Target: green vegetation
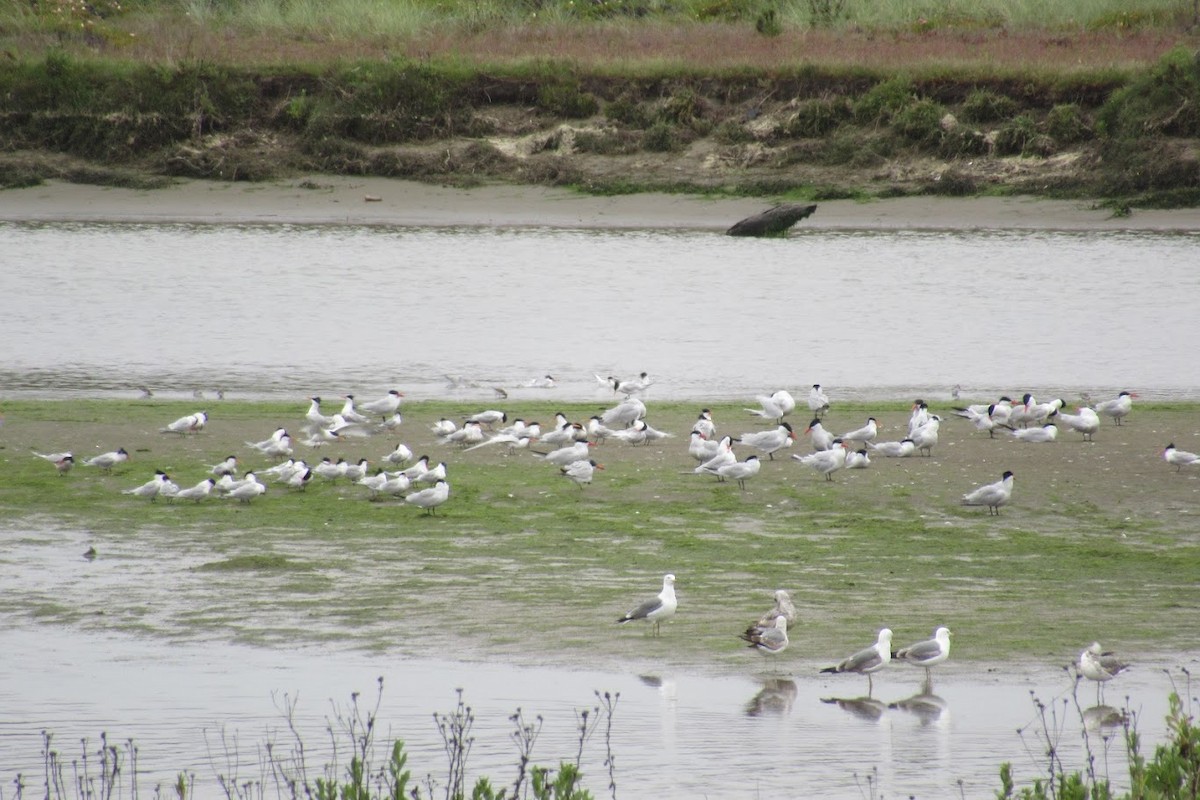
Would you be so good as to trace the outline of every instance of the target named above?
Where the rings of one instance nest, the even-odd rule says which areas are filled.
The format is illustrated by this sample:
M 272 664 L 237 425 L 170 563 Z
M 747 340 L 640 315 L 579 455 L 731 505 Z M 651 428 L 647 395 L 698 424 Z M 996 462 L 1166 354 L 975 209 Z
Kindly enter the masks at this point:
M 1188 206 L 1200 202 L 1200 81 L 1194 32 L 1196 1 L 1152 0 L 1131 11 L 1115 0 L 1074 3 L 866 3 L 849 0 L 602 0 L 561 0 L 369 4 L 355 0 L 219 2 L 37 0 L 0 7 L 0 178 L 0 188 L 28 187 L 48 178 L 149 187 L 173 176 L 254 181 L 305 173 L 365 174 L 471 185 L 485 180 L 557 184 L 599 193 L 657 190 L 778 196 L 824 188 L 840 196 L 996 192 L 1096 198 L 1122 205 Z M 553 138 L 553 146 L 513 146 L 527 137 Z M 886 161 L 914 165 L 909 170 L 879 170 Z M 1019 169 L 1001 162 L 1020 157 Z
M 20 564 L 24 548 L 49 539 L 82 553 L 91 546 L 107 569 L 153 570 L 159 577 L 122 593 L 64 591 L 52 598 L 10 587 L 0 599 L 0 613 L 189 637 L 217 628 L 248 642 L 337 640 L 347 647 L 400 649 L 450 625 L 461 632 L 463 652 L 572 662 L 580 651 L 615 663 L 632 650 L 703 668 L 737 668 L 744 656 L 731 633 L 759 614 L 775 588 L 789 588 L 806 614 L 805 631 L 838 652 L 886 621 L 901 635 L 921 636 L 939 618 L 970 631 L 956 642 L 956 659 L 1055 653 L 1090 631 L 1144 650 L 1166 652 L 1194 644 L 1190 610 L 1200 604 L 1200 548 L 1189 511 L 1195 475 L 1173 471 L 1159 456 L 1167 438 L 1198 429 L 1200 408 L 1193 404 L 1138 404 L 1126 425 L 1106 425 L 1091 445 L 1065 437 L 1050 447 L 989 438 L 947 414 L 934 458 L 880 459 L 869 470 L 838 474 L 832 483 L 780 453 L 745 490 L 694 474 L 686 437 L 699 408 L 687 403 L 650 403 L 650 423 L 676 436 L 645 448 L 608 442 L 593 449 L 605 469 L 583 490 L 531 454 L 490 447 L 466 453 L 436 442 L 429 424 L 481 410 L 472 403 L 426 402 L 406 405 L 401 433 L 296 452 L 308 460 L 366 457 L 374 467 L 399 441 L 448 465 L 452 498 L 432 517 L 392 499 L 370 502 L 365 487 L 315 480 L 301 492 L 274 483 L 255 501 L 150 502 L 120 493 L 163 469 L 181 486 L 191 486 L 231 452 L 254 470 L 273 464 L 243 444 L 301 423 L 305 404 L 212 402 L 205 432 L 184 437 L 158 433 L 163 424 L 196 410 L 190 402 L 138 401 L 7 402 L 4 411 L 0 510 L 15 533 L 5 563 Z M 610 625 L 632 599 L 654 590 L 667 570 L 678 574 L 682 611 L 658 642 Z M 959 505 L 961 494 L 1006 470 L 1018 474 L 1014 503 L 996 519 Z M 581 621 L 569 636 L 547 641 L 532 655 L 511 625 L 546 607 Z M 28 452 L 72 450 L 78 458 L 123 446 L 132 457 L 110 476 L 80 465 L 64 477 Z M 826 424 L 847 431 L 873 413 L 892 439 L 906 424 L 908 403 L 836 406 Z M 508 414 L 549 423 L 556 411 L 585 420 L 602 404 L 509 403 Z M 712 406 L 720 431 L 736 434 L 759 427 L 737 404 Z M 795 419 L 799 440 L 790 452 L 807 452 L 803 419 Z M 176 585 L 180 591 L 160 598 L 155 585 Z
M 1039 727 L 1038 743 L 1030 751 L 1041 750 L 1046 760 L 1046 778 L 1035 778 L 1031 784 L 1016 788 L 1011 763 L 1002 764 L 1000 770 L 1001 788 L 997 795 L 998 800 L 1172 800 L 1194 800 L 1200 791 L 1200 726 L 1196 721 L 1194 698 L 1186 693 L 1190 688 L 1190 675 L 1184 670 L 1186 701 L 1176 692 L 1171 692 L 1167 717 L 1167 740 L 1156 746 L 1153 758 L 1147 762 L 1137 728 L 1137 712 L 1127 707 L 1119 711 L 1107 706 L 1098 707 L 1116 718 L 1089 723 L 1078 697 L 1079 679 L 1069 701 L 1063 700 L 1064 720 L 1069 702 L 1078 716 L 1085 748 L 1084 764 L 1080 767 L 1070 767 L 1064 764 L 1058 748 L 1064 729 L 1053 722 L 1059 711 L 1033 698 Z M 1129 791 L 1118 794 L 1112 788 L 1110 777 L 1097 763 L 1101 756 L 1107 764 L 1107 754 L 1098 740 L 1108 735 L 1092 728 L 1114 726 L 1120 731 L 1129 766 Z

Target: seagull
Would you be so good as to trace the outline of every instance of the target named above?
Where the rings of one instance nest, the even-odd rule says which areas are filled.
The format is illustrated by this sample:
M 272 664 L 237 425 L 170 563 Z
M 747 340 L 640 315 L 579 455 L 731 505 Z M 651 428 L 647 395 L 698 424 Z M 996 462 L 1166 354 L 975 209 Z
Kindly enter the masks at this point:
M 758 621 L 747 628 L 744 634 L 760 633 L 776 624 L 777 619 L 784 619 L 787 628 L 793 627 L 798 617 L 797 610 L 786 590 L 780 589 L 774 592 L 775 605 L 761 616 Z
M 885 627 L 879 631 L 877 640 L 875 644 L 850 656 L 835 666 L 822 669 L 821 673 L 841 673 L 850 672 L 867 675 L 869 683 L 868 698 L 873 692 L 873 683 L 872 674 L 884 668 L 889 662 L 891 658 L 891 643 L 893 635 L 892 631 Z
M 865 425 L 858 429 L 843 434 L 839 437 L 845 442 L 855 442 L 866 444 L 872 441 L 876 438 L 878 430 L 878 425 L 875 417 L 869 417 Z
M 1081 652 L 1077 665 L 1077 669 L 1082 675 L 1090 680 L 1097 682 L 1097 703 L 1099 700 L 1103 684 L 1130 667 L 1123 662 L 1112 652 L 1103 651 L 1099 643 L 1094 642 Z
M 1182 470 L 1183 467 L 1194 465 L 1200 463 L 1200 455 L 1188 451 L 1178 450 L 1172 442 L 1166 446 L 1163 452 L 1163 457 L 1168 463 L 1177 466 L 1177 472 Z
M 745 482 L 749 479 L 758 475 L 761 468 L 761 463 L 757 456 L 751 455 L 744 461 L 725 464 L 717 468 L 717 475 L 724 479 L 736 480 L 743 492 L 745 490 Z
M 1093 434 L 1100 428 L 1100 419 L 1096 412 L 1088 407 L 1084 406 L 1079 408 L 1076 415 L 1061 413 L 1057 414 L 1057 419 L 1069 429 L 1081 433 L 1085 441 L 1094 441 Z
M 820 384 L 813 384 L 807 401 L 809 409 L 818 417 L 828 411 L 830 407 L 830 401 L 826 394 L 821 388 Z
M 238 458 L 234 455 L 229 455 L 221 462 L 210 467 L 210 474 L 219 477 L 227 474 L 231 475 L 236 474 L 238 463 Z
M 814 451 L 823 451 L 830 450 L 835 437 L 824 428 L 819 418 L 814 418 L 805 431 L 811 438 L 812 446 Z
M 1000 481 L 980 487 L 964 495 L 961 501 L 963 505 L 972 506 L 988 506 L 990 515 L 999 515 L 999 507 L 1008 503 L 1011 497 L 1014 477 L 1012 471 L 1005 471 Z
M 214 478 L 206 478 L 195 485 L 186 489 L 182 489 L 175 494 L 175 498 L 193 500 L 198 503 L 210 495 L 215 483 Z
M 573 481 L 582 489 L 585 484 L 590 484 L 593 478 L 594 470 L 604 470 L 603 465 L 599 464 L 593 459 L 577 461 L 562 467 L 560 469 L 563 476 Z
M 167 474 L 161 470 L 156 470 L 154 478 L 139 486 L 133 489 L 123 490 L 123 494 L 131 495 L 148 498 L 152 502 L 156 500 L 168 478 Z
M 404 496 L 405 502 L 423 509 L 426 515 L 433 515 L 438 507 L 448 500 L 450 487 L 446 480 L 442 479 L 437 481 L 434 486 Z
M 773 460 L 773 453 L 778 450 L 791 445 L 795 438 L 793 430 L 789 423 L 782 421 L 775 430 L 749 433 L 745 433 L 738 437 L 739 442 L 759 450 L 767 454 L 770 460 Z
M 927 686 L 931 680 L 930 668 L 947 660 L 950 652 L 950 643 L 951 631 L 945 627 L 938 627 L 935 631 L 932 639 L 922 641 L 901 649 L 892 654 L 892 658 L 925 668 Z
M 916 445 L 914 441 L 908 437 L 899 441 L 892 441 L 875 443 L 868 441 L 867 446 L 868 451 L 884 457 L 893 458 L 906 458 L 912 456 L 916 449 Z
M 617 620 L 618 625 L 633 620 L 645 620 L 653 625 L 653 635 L 660 635 L 660 625 L 662 621 L 674 615 L 677 609 L 677 599 L 673 587 L 676 579 L 674 574 L 664 574 L 662 590 L 656 597 L 644 602 Z
M 1047 422 L 1040 427 L 1034 428 L 1010 429 L 1010 434 L 1017 440 L 1033 443 L 1048 443 L 1056 440 L 1058 429 L 1053 423 Z
M 866 449 L 861 449 L 857 451 L 847 451 L 845 465 L 845 469 L 865 469 L 869 467 L 871 462 L 869 454 Z
M 359 411 L 374 415 L 379 415 L 383 420 L 397 412 L 400 406 L 401 401 L 404 396 L 400 391 L 392 389 L 384 397 L 358 406 Z
M 1116 398 L 1098 403 L 1095 408 L 1096 411 L 1099 415 L 1111 417 L 1120 426 L 1122 418 L 1128 415 L 1132 408 L 1132 399 L 1138 395 L 1126 391 L 1122 391 Z
M 252 499 L 261 495 L 267 491 L 267 487 L 258 481 L 254 472 L 247 472 L 241 482 L 231 490 L 227 492 L 224 497 L 236 499 L 243 503 L 249 504 Z
M 203 429 L 207 422 L 208 417 L 206 411 L 200 411 L 193 414 L 182 417 L 170 423 L 159 431 L 165 433 L 176 433 L 181 434 L 196 433 Z
M 96 467 L 105 473 L 110 472 L 118 464 L 125 462 L 129 457 L 127 452 L 123 447 L 115 451 L 104 453 L 85 460 L 84 458 L 83 465 Z
M 767 420 L 781 422 L 785 416 L 791 413 L 795 408 L 795 402 L 791 395 L 785 390 L 779 390 L 769 396 L 764 395 L 755 397 L 760 405 L 760 409 L 745 408 L 747 412 Z
M 69 452 L 62 452 L 45 454 L 34 451 L 33 455 L 54 464 L 59 476 L 64 475 L 72 469 L 75 463 L 73 455 Z
M 838 438 L 833 440 L 831 450 L 819 451 L 803 456 L 795 455 L 791 457 L 812 468 L 824 475 L 827 481 L 833 481 L 832 473 L 842 468 L 846 461 L 846 446 L 842 439 Z
M 745 632 L 739 635 L 745 641 L 749 642 L 749 646 L 764 654 L 778 654 L 787 648 L 789 643 L 787 632 L 788 623 L 785 617 L 781 616 L 776 619 L 773 627 L 769 627 L 758 632 Z

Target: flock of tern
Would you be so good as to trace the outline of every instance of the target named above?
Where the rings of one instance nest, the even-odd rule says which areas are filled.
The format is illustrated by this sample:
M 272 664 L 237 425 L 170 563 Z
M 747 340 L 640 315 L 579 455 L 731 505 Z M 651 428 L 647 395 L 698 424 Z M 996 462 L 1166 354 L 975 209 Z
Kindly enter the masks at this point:
M 383 457 L 373 473 L 366 458 L 353 463 L 326 457 L 314 466 L 294 457 L 296 441 L 282 426 L 265 439 L 244 444 L 262 457 L 283 459 L 269 469 L 242 471 L 236 454 L 209 468 L 209 477 L 187 488 L 178 487 L 162 469 L 141 485 L 124 490 L 124 494 L 150 500 L 201 502 L 211 494 L 248 503 L 267 492 L 263 477 L 299 491 L 315 478 L 328 481 L 343 480 L 364 487 L 370 500 L 393 496 L 430 514 L 450 499 L 446 462 L 431 465 L 428 455 L 415 460 L 412 449 L 401 443 Z M 604 467 L 591 457 L 593 447 L 610 439 L 636 446 L 672 437 L 647 423 L 647 407 L 639 396 L 653 383 L 645 372 L 630 381 L 596 375 L 597 384 L 625 397 L 614 406 L 582 423 L 558 414 L 552 428 L 518 419 L 510 422 L 506 411 L 489 409 L 465 417 L 461 425 L 444 418 L 431 427 L 440 444 L 459 447 L 463 453 L 486 447 L 504 447 L 511 453 L 529 449 L 582 489 Z M 813 451 L 791 457 L 830 481 L 837 471 L 869 468 L 873 458 L 929 457 L 938 443 L 942 420 L 921 400 L 914 402 L 905 437 L 896 441 L 878 441 L 879 423 L 871 416 L 860 427 L 837 434 L 824 429 L 822 418 L 832 404 L 820 385 L 814 383 L 806 402 L 812 420 L 805 429 Z M 757 407 L 744 409 L 774 428 L 719 437 L 711 411 L 702 409 L 690 434 L 688 452 L 699 463 L 692 472 L 745 486 L 762 471 L 762 455 L 768 460 L 797 441 L 796 431 L 786 419 L 798 406 L 786 389 L 757 397 Z M 956 407 L 953 413 L 994 438 L 998 429 L 1025 443 L 1053 443 L 1060 425 L 1090 441 L 1105 416 L 1120 425 L 1131 410 L 1134 394 L 1123 391 L 1115 398 L 1067 414 L 1062 399 L 1039 403 L 1028 393 L 1017 403 L 1005 395 L 994 403 Z M 310 448 L 400 429 L 403 394 L 395 389 L 377 400 L 357 405 L 353 395 L 346 395 L 338 413 L 324 414 L 320 396 L 311 396 L 300 443 Z M 873 675 L 894 660 L 914 664 L 927 670 L 949 659 L 951 630 L 939 625 L 931 638 L 893 651 L 891 629 L 881 628 L 874 643 L 821 672 L 866 674 L 870 695 Z M 774 606 L 740 635 L 750 648 L 770 656 L 785 651 L 798 615 L 787 591 L 777 590 Z M 650 623 L 655 636 L 678 609 L 674 574 L 665 574 L 660 592 L 617 619 L 618 624 L 639 620 Z M 1101 684 L 1123 671 L 1128 666 L 1093 642 L 1075 662 L 1077 674 Z M 986 507 L 993 516 L 1012 499 L 1014 473 L 1005 470 L 1000 480 L 968 491 L 961 498 L 963 505 Z M 167 423 L 160 431 L 181 436 L 202 432 L 208 422 L 208 412 L 200 411 Z M 129 458 L 125 448 L 84 459 L 81 464 L 108 473 Z M 1179 470 L 1200 464 L 1200 455 L 1180 450 L 1172 442 L 1163 451 L 1164 460 Z M 76 464 L 72 452 L 36 453 L 64 476 Z M 529 381 L 528 387 L 554 388 L 555 378 L 547 375 Z M 734 453 L 735 445 L 757 451 L 741 460 Z

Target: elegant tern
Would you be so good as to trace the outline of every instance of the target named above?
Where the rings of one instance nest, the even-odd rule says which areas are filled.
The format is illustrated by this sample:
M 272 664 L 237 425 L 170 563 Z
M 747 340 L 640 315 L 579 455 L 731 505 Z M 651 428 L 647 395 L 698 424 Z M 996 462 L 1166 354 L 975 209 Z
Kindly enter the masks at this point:
M 717 468 L 717 476 L 727 480 L 736 480 L 743 492 L 746 488 L 746 481 L 758 475 L 761 469 L 761 462 L 757 456 L 751 455 L 744 461 L 725 464 Z
M 899 441 L 876 442 L 867 442 L 867 449 L 868 451 L 877 455 L 889 458 L 904 458 L 911 457 L 917 449 L 914 441 L 908 437 Z
M 449 497 L 450 486 L 445 479 L 436 481 L 434 486 L 404 496 L 404 501 L 409 504 L 423 509 L 426 515 L 432 515 L 436 512 L 436 508 L 445 503 Z
M 192 500 L 198 503 L 210 496 L 212 490 L 215 485 L 214 478 L 206 478 L 193 486 L 188 488 L 179 490 L 175 495 L 175 499 L 188 500 Z
M 1078 414 L 1059 413 L 1055 418 L 1068 429 L 1080 433 L 1085 441 L 1094 441 L 1093 436 L 1100 426 L 1100 418 L 1094 410 L 1086 406 L 1078 408 Z
M 168 478 L 167 474 L 161 470 L 156 470 L 154 477 L 145 483 L 135 488 L 129 489 L 122 492 L 124 494 L 147 498 L 152 502 L 156 500 Z
M 128 453 L 123 447 L 115 451 L 105 453 L 86 459 L 82 462 L 84 466 L 96 467 L 104 472 L 111 472 L 115 466 L 128 460 Z
M 808 455 L 795 455 L 791 457 L 814 469 L 825 477 L 828 482 L 833 480 L 833 473 L 845 466 L 847 449 L 845 442 L 839 438 L 835 438 L 830 450 L 818 451 Z
M 1124 417 L 1128 415 L 1132 408 L 1132 401 L 1137 395 L 1127 391 L 1122 391 L 1116 398 L 1097 403 L 1095 409 L 1099 415 L 1110 417 L 1119 425 Z
M 1032 428 L 1010 429 L 1010 435 L 1014 438 L 1021 441 L 1033 443 L 1046 443 L 1055 442 L 1058 431 L 1057 426 L 1053 423 L 1048 422 L 1038 427 Z
M 810 436 L 812 447 L 814 451 L 824 451 L 831 450 L 835 436 L 826 430 L 823 426 L 820 419 L 814 418 L 804 432 Z
M 1174 443 L 1169 443 L 1163 451 L 1163 457 L 1168 463 L 1177 466 L 1177 472 L 1182 470 L 1182 467 L 1200 464 L 1200 454 L 1177 449 Z
M 196 433 L 204 428 L 209 417 L 205 411 L 200 411 L 193 414 L 188 415 L 175 420 L 160 430 L 160 432 L 182 434 Z
M 574 482 L 582 489 L 584 485 L 592 482 L 595 470 L 604 470 L 603 466 L 592 459 L 573 462 L 560 468 L 560 474 Z
M 809 410 L 816 416 L 820 416 L 828 411 L 830 407 L 830 402 L 828 397 L 819 384 L 813 384 L 810 391 L 807 402 Z
M 400 406 L 404 395 L 397 390 L 392 389 L 380 399 L 361 404 L 357 407 L 361 412 L 365 412 L 372 415 L 379 415 L 381 419 L 385 419 L 396 413 Z
M 33 455 L 49 462 L 55 466 L 57 473 L 60 477 L 64 475 L 72 469 L 75 462 L 72 453 L 68 452 L 61 452 L 44 454 L 34 451 Z
M 972 506 L 986 506 L 989 510 L 989 515 L 999 515 L 999 508 L 1010 501 L 1013 487 L 1014 476 L 1011 471 L 1005 471 L 1000 481 L 979 487 L 963 496 L 961 501 L 963 505 Z
M 859 428 L 843 434 L 839 437 L 845 442 L 854 442 L 862 444 L 866 444 L 872 441 L 876 438 L 878 431 L 878 423 L 874 417 L 869 417 L 865 425 Z
M 773 453 L 787 446 L 790 446 L 796 437 L 790 424 L 782 421 L 776 429 L 767 431 L 745 433 L 738 437 L 739 442 L 759 450 L 768 455 L 769 460 L 773 460 Z

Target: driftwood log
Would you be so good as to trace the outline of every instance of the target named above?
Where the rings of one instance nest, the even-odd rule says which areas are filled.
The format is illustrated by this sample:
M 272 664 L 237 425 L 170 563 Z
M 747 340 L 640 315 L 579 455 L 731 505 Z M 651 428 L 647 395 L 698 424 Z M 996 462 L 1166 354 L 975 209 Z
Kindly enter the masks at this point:
M 743 219 L 727 230 L 728 236 L 751 236 L 760 237 L 785 235 L 789 228 L 798 221 L 811 215 L 816 209 L 818 205 L 782 204 L 756 215 Z

